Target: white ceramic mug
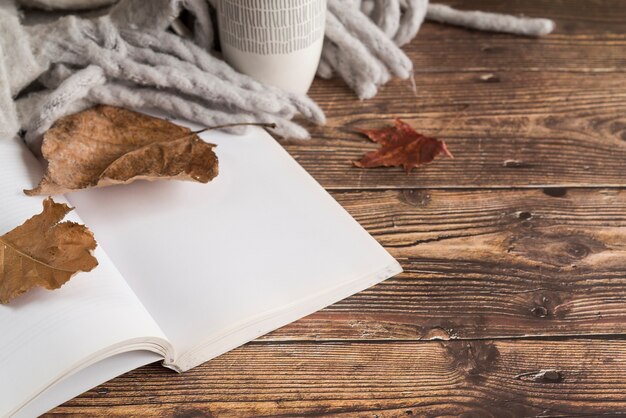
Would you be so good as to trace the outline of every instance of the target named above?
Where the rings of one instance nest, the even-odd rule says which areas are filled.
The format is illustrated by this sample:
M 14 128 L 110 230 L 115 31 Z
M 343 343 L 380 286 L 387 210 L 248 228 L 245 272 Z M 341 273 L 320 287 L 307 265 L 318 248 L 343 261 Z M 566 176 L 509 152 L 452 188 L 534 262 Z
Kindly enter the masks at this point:
M 218 0 L 218 24 L 221 47 L 225 60 L 237 70 L 263 82 L 281 87 L 286 90 L 299 93 L 306 93 L 312 82 L 319 63 L 324 36 L 326 0 Z

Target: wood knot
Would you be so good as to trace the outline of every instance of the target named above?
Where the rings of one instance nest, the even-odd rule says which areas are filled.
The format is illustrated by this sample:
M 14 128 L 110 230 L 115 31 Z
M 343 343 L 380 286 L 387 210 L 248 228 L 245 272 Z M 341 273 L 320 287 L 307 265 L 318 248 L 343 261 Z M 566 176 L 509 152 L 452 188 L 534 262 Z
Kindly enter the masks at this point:
M 548 187 L 543 189 L 543 193 L 549 196 L 559 198 L 566 196 L 567 192 L 567 189 L 562 187 Z
M 579 242 L 569 242 L 566 248 L 566 252 L 573 257 L 578 259 L 586 257 L 592 251 L 589 247 Z
M 531 315 L 537 318 L 543 318 L 548 319 L 552 318 L 563 319 L 569 312 L 569 305 L 564 302 L 568 300 L 567 293 L 548 291 L 534 295 L 530 302 L 532 307 L 530 310 Z
M 520 160 L 510 159 L 502 162 L 503 167 L 508 168 L 531 168 L 533 165 L 529 163 Z
M 543 122 L 544 126 L 548 128 L 555 128 L 562 124 L 562 119 L 558 117 L 552 115 L 547 117 L 546 117 Z
M 448 330 L 438 326 L 436 326 L 431 328 L 426 331 L 421 339 L 426 340 L 449 340 L 455 337 L 453 330 Z
M 559 383 L 564 380 L 564 376 L 562 372 L 558 370 L 554 369 L 545 369 L 547 370 L 532 371 L 519 374 L 514 377 L 516 379 L 527 381 L 542 383 Z
M 533 308 L 532 307 L 531 312 L 534 316 L 542 318 L 547 317 L 549 312 L 547 308 L 544 306 L 537 306 Z
M 532 218 L 532 213 L 527 211 L 521 211 L 517 213 L 518 218 L 522 220 L 528 220 Z
M 431 194 L 424 190 L 420 190 L 412 189 L 410 190 L 404 190 L 402 193 L 402 197 L 405 202 L 410 205 L 418 207 L 425 207 L 430 203 L 431 199 Z
M 110 390 L 108 388 L 104 387 L 99 387 L 97 388 L 96 389 L 96 393 L 99 395 L 106 395 L 110 393 Z
M 532 229 L 534 230 L 522 231 L 523 235 L 511 237 L 508 242 L 507 251 L 512 254 L 517 254 L 533 261 L 537 261 L 556 266 L 570 266 L 594 253 L 599 253 L 606 250 L 606 246 L 600 241 L 589 235 L 578 233 L 573 233 L 567 234 L 555 232 L 544 233 L 540 230 Z
M 619 121 L 615 121 L 610 124 L 610 132 L 613 134 L 619 135 L 622 139 L 626 140 L 626 123 Z
M 487 83 L 496 83 L 501 81 L 500 79 L 497 75 L 490 73 L 486 74 L 484 74 L 479 77 L 480 80 Z
M 450 359 L 455 370 L 463 374 L 468 381 L 475 384 L 483 381 L 486 373 L 494 369 L 500 356 L 499 350 L 493 343 L 481 341 L 463 342 L 449 342 L 444 345 L 447 351 L 447 354 Z

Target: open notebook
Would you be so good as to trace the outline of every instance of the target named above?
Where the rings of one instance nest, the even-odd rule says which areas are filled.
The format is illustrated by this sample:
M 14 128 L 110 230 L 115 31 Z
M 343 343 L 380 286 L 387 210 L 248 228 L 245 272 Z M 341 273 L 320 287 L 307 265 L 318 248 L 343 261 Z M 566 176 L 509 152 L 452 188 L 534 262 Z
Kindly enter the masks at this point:
M 0 308 L 0 416 L 35 416 L 117 375 L 159 359 L 173 370 L 185 371 L 246 342 L 366 288 L 402 271 L 398 263 L 264 131 L 253 127 L 246 135 L 236 136 L 218 132 L 204 133 L 203 138 L 218 145 L 216 149 L 220 164 L 220 175 L 208 184 L 181 182 L 144 182 L 78 192 L 66 197 L 76 209 L 68 218 L 89 225 L 100 245 L 95 253 L 101 265 L 89 273 L 81 273 L 57 291 L 35 290 Z M 0 144 L 0 236 L 42 210 L 41 199 L 25 196 L 20 190 L 34 186 L 41 177 L 42 167 L 19 140 L 1 139 Z

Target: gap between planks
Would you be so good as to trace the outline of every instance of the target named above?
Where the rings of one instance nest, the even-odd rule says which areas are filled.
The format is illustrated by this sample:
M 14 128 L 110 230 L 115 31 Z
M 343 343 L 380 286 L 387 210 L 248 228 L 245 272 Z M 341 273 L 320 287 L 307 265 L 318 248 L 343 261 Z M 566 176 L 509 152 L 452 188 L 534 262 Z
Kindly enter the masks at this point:
M 461 185 L 449 186 L 443 186 L 439 185 L 431 186 L 408 186 L 400 185 L 396 187 L 383 186 L 379 187 L 370 187 L 366 186 L 362 187 L 346 186 L 347 187 L 336 186 L 324 187 L 325 191 L 334 192 L 346 193 L 353 192 L 377 192 L 392 191 L 415 190 L 436 190 L 453 191 L 457 190 L 462 191 L 486 191 L 501 190 L 505 191 L 526 190 L 557 189 L 557 188 L 568 189 L 601 189 L 626 190 L 626 185 L 606 184 L 556 184 L 534 185 L 519 185 L 505 186 L 499 185 L 487 186 L 465 186 Z
M 405 344 L 444 342 L 457 341 L 463 342 L 482 341 L 579 341 L 583 340 L 598 341 L 619 341 L 626 340 L 626 333 L 600 333 L 596 334 L 562 334 L 528 335 L 518 336 L 514 335 L 506 336 L 470 337 L 458 337 L 446 339 L 438 337 L 428 338 L 410 339 L 390 338 L 386 339 L 348 338 L 342 339 L 338 338 L 324 339 L 323 338 L 314 340 L 308 339 L 299 339 L 291 338 L 287 339 L 261 337 L 246 344 L 255 345 L 310 344 L 308 345 L 323 344 L 341 344 L 345 343 L 356 344 L 387 344 L 391 343 L 396 344 L 400 343 Z

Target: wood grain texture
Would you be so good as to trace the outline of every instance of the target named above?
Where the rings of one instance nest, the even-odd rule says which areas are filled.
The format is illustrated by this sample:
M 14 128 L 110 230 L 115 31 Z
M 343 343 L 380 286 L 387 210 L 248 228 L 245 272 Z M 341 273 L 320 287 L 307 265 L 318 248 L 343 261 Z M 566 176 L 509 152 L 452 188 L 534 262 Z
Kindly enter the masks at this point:
M 224 355 L 182 375 L 177 375 L 156 365 L 147 367 L 113 380 L 58 408 L 50 416 L 91 416 L 105 413 L 110 417 L 169 416 L 178 417 L 259 416 L 314 416 L 327 415 L 351 417 L 406 417 L 465 416 L 469 417 L 570 416 L 596 416 L 626 409 L 626 342 L 621 340 L 505 341 L 486 340 L 418 343 L 318 343 L 250 344 Z
M 327 127 L 316 129 L 313 140 L 303 143 L 285 143 L 287 149 L 322 185 L 331 189 L 375 188 L 516 187 L 553 185 L 570 186 L 625 186 L 626 163 L 626 74 L 585 74 L 498 72 L 437 73 L 416 75 L 418 97 L 407 96 L 408 85 L 400 81 L 393 82 L 382 91 L 380 101 L 356 103 L 345 95 L 333 102 L 332 107 L 325 107 L 329 122 Z M 419 167 L 408 175 L 400 168 L 363 169 L 355 167 L 350 163 L 377 146 L 355 131 L 383 127 L 399 116 L 421 133 L 445 140 L 456 159 L 440 159 L 436 163 Z M 499 82 L 483 81 L 484 76 L 498 77 Z M 626 57 L 626 44 L 621 53 Z
M 498 0 L 446 0 L 446 4 L 462 9 L 471 10 L 477 9 L 487 11 L 506 13 L 514 13 L 532 16 L 550 17 L 557 22 L 556 32 L 551 35 L 566 34 L 570 36 L 596 36 L 606 34 L 626 34 L 626 27 L 622 24 L 626 19 L 626 12 L 622 0 L 509 0 L 505 2 Z M 480 32 L 464 31 L 467 33 L 480 34 Z M 414 42 L 420 42 L 422 33 Z
M 328 126 L 311 127 L 314 139 L 306 143 L 283 141 L 290 153 L 325 187 L 333 189 L 369 188 L 518 187 L 553 185 L 576 186 L 625 186 L 626 161 L 626 29 L 623 3 L 618 1 L 594 3 L 581 1 L 527 2 L 490 2 L 466 1 L 458 3 L 467 9 L 506 10 L 553 17 L 557 20 L 557 33 L 538 39 L 477 32 L 430 23 L 425 24 L 416 39 L 405 48 L 414 63 L 417 95 L 413 95 L 409 81 L 395 80 L 382 88 L 374 100 L 358 101 L 339 80 L 315 82 L 311 94 L 327 113 Z M 422 167 L 407 175 L 400 169 L 365 170 L 353 167 L 351 162 L 376 146 L 355 131 L 359 128 L 376 128 L 390 123 L 399 116 L 423 133 L 445 139 L 456 158 Z
M 529 190 L 431 190 L 375 191 L 332 193 L 335 197 L 358 221 L 403 264 L 404 273 L 264 337 L 268 340 L 311 339 L 315 340 L 448 339 L 516 337 L 550 335 L 592 335 L 622 333 L 626 322 L 626 191 L 611 189 L 570 189 L 550 188 Z

